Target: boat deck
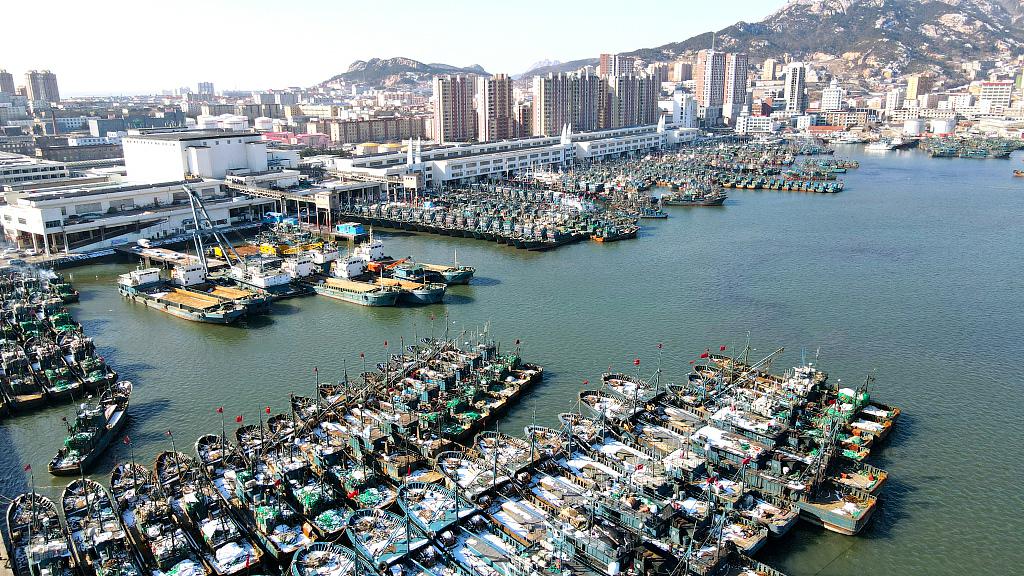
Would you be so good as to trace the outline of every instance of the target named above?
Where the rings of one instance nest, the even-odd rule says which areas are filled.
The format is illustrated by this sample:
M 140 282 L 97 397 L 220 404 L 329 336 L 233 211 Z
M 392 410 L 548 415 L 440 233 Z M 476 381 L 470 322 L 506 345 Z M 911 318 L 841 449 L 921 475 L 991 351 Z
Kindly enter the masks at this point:
M 160 298 L 171 303 L 183 305 L 198 309 L 205 310 L 219 305 L 221 301 L 214 297 L 175 288 L 167 292 Z
M 248 291 L 236 288 L 224 286 L 214 286 L 212 290 L 209 293 L 214 296 L 217 296 L 231 300 L 235 300 L 249 297 L 252 294 Z
M 377 281 L 384 286 L 391 286 L 409 290 L 414 290 L 422 288 L 423 284 L 416 282 L 409 281 L 391 278 L 381 278 Z
M 372 284 L 339 278 L 328 278 L 324 281 L 328 286 L 360 293 L 366 293 L 378 291 L 378 287 Z
M 422 263 L 416 263 L 420 266 L 425 270 L 435 272 L 442 272 L 456 268 L 450 265 L 445 265 Z

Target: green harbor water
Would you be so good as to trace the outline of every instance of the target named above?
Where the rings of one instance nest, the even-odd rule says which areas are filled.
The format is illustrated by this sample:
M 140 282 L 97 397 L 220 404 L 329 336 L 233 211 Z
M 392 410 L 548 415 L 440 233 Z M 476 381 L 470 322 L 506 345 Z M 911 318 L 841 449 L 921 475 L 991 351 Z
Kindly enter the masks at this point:
M 722 208 L 671 208 L 668 221 L 645 221 L 640 239 L 604 245 L 589 242 L 546 253 L 530 253 L 481 241 L 397 234 L 384 235 L 388 254 L 439 263 L 457 259 L 478 269 L 472 285 L 450 289 L 445 304 L 423 308 L 370 309 L 314 296 L 275 304 L 273 316 L 244 328 L 192 324 L 119 298 L 114 280 L 129 264 L 101 264 L 68 271 L 83 299 L 72 310 L 110 363 L 136 385 L 128 430 L 138 460 L 149 463 L 158 451 L 171 448 L 165 432 L 172 429 L 177 448 L 190 453 L 199 433 L 221 430 L 216 407 L 223 406 L 231 430 L 236 414 L 254 421 L 265 406 L 284 412 L 288 393 L 312 394 L 316 366 L 322 378 L 340 378 L 345 365 L 353 376 L 361 370 L 360 351 L 369 365 L 383 360 L 385 339 L 392 346 L 447 329 L 453 334 L 485 328 L 506 345 L 520 338 L 525 359 L 546 366 L 547 378 L 504 420 L 503 430 L 518 434 L 529 421 L 552 425 L 558 412 L 571 408 L 585 378 L 594 381 L 609 367 L 632 371 L 635 356 L 647 375 L 661 362 L 668 380 L 682 380 L 691 360 L 707 347 L 740 348 L 749 333 L 755 357 L 785 346 L 777 370 L 797 364 L 802 346 L 811 355 L 820 350 L 820 365 L 835 379 L 854 385 L 874 370 L 874 397 L 905 409 L 893 437 L 871 460 L 891 473 L 879 510 L 860 537 L 844 537 L 802 524 L 785 538 L 770 541 L 758 557 L 790 575 L 921 574 L 1012 574 L 1024 570 L 1024 503 L 1022 452 L 1024 441 L 1024 348 L 1024 180 L 1010 176 L 1021 161 L 931 159 L 916 150 L 877 155 L 842 146 L 836 155 L 860 159 L 861 167 L 846 174 L 846 191 L 836 195 L 733 190 Z M 23 464 L 32 464 L 38 489 L 55 496 L 67 481 L 46 475 L 46 464 L 63 437 L 62 416 L 72 416 L 71 407 L 59 407 L 0 423 L 0 494 L 8 498 L 28 488 Z M 114 463 L 129 458 L 129 448 L 117 442 L 97 466 L 96 478 L 106 478 Z

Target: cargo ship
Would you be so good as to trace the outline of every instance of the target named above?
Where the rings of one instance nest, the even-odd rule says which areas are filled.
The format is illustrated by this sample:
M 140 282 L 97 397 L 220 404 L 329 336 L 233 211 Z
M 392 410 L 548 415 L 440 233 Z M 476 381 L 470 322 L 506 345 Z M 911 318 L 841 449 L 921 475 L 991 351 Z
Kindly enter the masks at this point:
M 351 256 L 347 256 L 334 262 L 331 267 L 331 276 L 315 276 L 309 281 L 309 285 L 316 294 L 365 306 L 393 306 L 397 304 L 400 292 L 397 288 L 357 279 L 365 273 L 365 261 Z
M 118 283 L 120 293 L 130 300 L 143 303 L 147 306 L 186 320 L 205 323 L 228 324 L 236 322 L 246 314 L 246 306 L 233 298 L 226 298 L 188 288 L 205 282 L 205 268 L 195 263 L 175 266 L 173 280 L 169 282 L 162 280 L 160 268 L 141 268 L 119 276 Z

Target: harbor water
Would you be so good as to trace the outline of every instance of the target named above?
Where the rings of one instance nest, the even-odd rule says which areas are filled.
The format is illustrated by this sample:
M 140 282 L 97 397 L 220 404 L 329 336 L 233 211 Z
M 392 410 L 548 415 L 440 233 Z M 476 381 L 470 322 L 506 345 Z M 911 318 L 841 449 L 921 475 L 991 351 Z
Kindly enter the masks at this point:
M 520 339 L 525 361 L 543 364 L 547 376 L 502 423 L 503 431 L 519 434 L 528 423 L 554 424 L 556 414 L 574 406 L 576 392 L 609 368 L 632 371 L 635 357 L 644 376 L 661 366 L 666 380 L 679 380 L 704 348 L 741 349 L 749 332 L 753 359 L 787 347 L 773 368 L 780 371 L 799 362 L 802 346 L 836 380 L 855 385 L 874 372 L 872 395 L 905 410 L 889 444 L 871 457 L 891 474 L 878 512 L 860 537 L 844 537 L 805 524 L 767 547 L 757 557 L 793 576 L 820 574 L 1010 574 L 1024 567 L 1024 492 L 1021 487 L 1024 339 L 1024 180 L 1011 177 L 1022 155 L 1010 161 L 931 159 L 918 150 L 871 154 L 858 147 L 840 147 L 836 155 L 859 159 L 861 167 L 844 175 L 846 191 L 833 195 L 734 190 L 722 208 L 670 208 L 667 221 L 645 221 L 639 239 L 604 245 L 587 242 L 537 254 L 481 241 L 394 233 L 384 235 L 388 254 L 442 264 L 457 259 L 478 269 L 471 285 L 450 287 L 445 304 L 419 308 L 365 308 L 315 296 L 275 303 L 273 314 L 241 328 L 190 323 L 121 299 L 114 280 L 131 264 L 104 264 L 72 269 L 67 274 L 82 295 L 73 311 L 108 362 L 136 385 L 128 429 L 136 460 L 149 464 L 158 451 L 170 448 L 169 429 L 179 450 L 190 452 L 198 434 L 221 431 L 220 405 L 231 431 L 236 414 L 255 422 L 266 407 L 285 412 L 289 393 L 313 394 L 315 367 L 321 379 L 336 379 L 382 362 L 386 352 L 418 337 L 487 329 L 506 346 Z M 34 467 L 37 489 L 55 496 L 66 482 L 46 475 L 46 464 L 63 437 L 61 417 L 74 415 L 66 405 L 0 423 L 0 493 L 7 499 L 28 488 L 27 462 Z M 105 480 L 114 463 L 132 457 L 130 448 L 118 441 L 101 460 L 95 477 Z

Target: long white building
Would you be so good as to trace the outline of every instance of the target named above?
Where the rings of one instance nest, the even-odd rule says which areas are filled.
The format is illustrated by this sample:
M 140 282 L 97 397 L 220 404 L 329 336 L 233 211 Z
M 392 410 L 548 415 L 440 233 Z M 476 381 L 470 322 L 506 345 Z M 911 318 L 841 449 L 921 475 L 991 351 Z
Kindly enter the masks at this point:
M 261 218 L 264 213 L 275 209 L 275 199 L 249 197 L 224 185 L 225 178 L 244 178 L 247 183 L 267 188 L 287 189 L 299 183 L 298 162 L 298 152 L 269 149 L 258 133 L 240 132 L 188 131 L 129 135 L 123 139 L 127 180 L 115 183 L 56 183 L 51 187 L 9 193 L 6 205 L 0 206 L 0 220 L 7 240 L 24 248 L 33 248 L 45 253 L 86 252 L 147 238 L 161 238 L 186 233 L 195 222 L 185 185 L 203 198 L 207 210 L 216 225 L 235 225 Z
M 249 132 L 187 131 L 125 136 L 122 140 L 125 164 L 128 168 L 128 176 L 132 181 L 147 182 L 177 181 L 192 177 L 222 179 L 232 170 L 259 172 L 268 170 L 267 144 L 258 133 Z
M 7 241 L 24 248 L 33 248 L 45 254 L 86 252 L 146 238 L 160 238 L 185 233 L 194 222 L 191 205 L 182 186 L 186 185 L 201 196 L 212 220 L 219 225 L 234 225 L 260 218 L 265 212 L 274 210 L 274 201 L 238 195 L 221 185 L 219 181 L 194 179 L 187 182 L 175 181 L 161 183 L 100 185 L 53 188 L 20 195 L 9 204 L 0 206 L 0 216 Z
M 405 153 L 380 154 L 354 158 L 339 158 L 335 160 L 334 170 L 344 177 L 393 183 L 409 187 L 439 188 L 445 184 L 463 182 L 484 178 L 498 178 L 529 170 L 548 170 L 569 166 L 575 162 L 613 158 L 628 154 L 644 153 L 693 140 L 698 135 L 698 130 L 660 124 L 573 134 L 565 129 L 560 136 L 542 136 L 489 143 L 442 146 L 420 151 L 416 145 Z

